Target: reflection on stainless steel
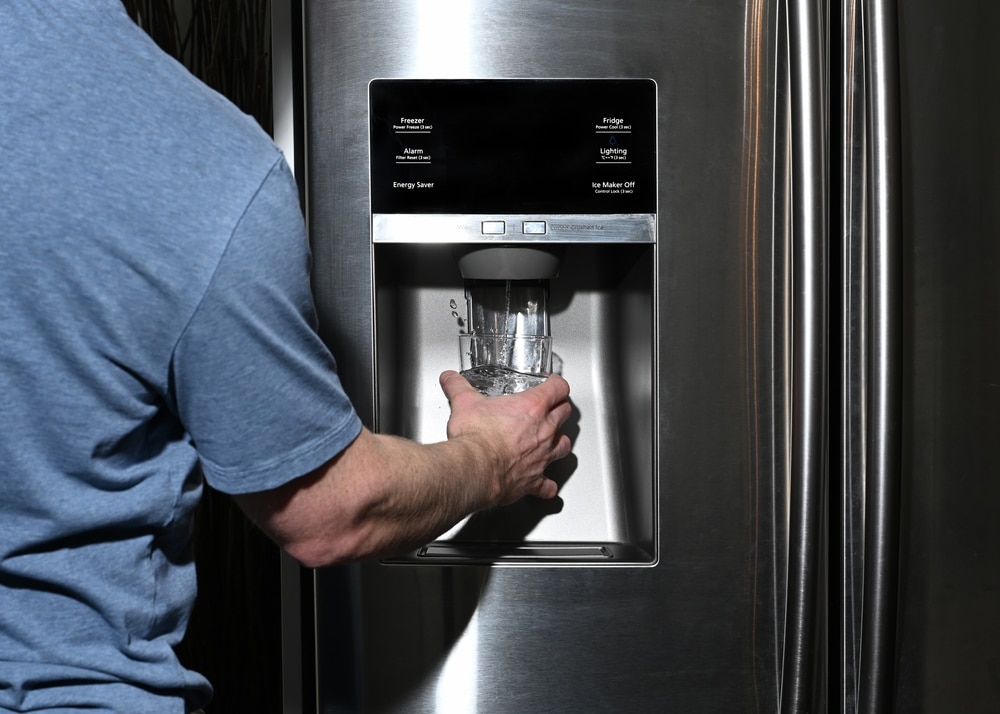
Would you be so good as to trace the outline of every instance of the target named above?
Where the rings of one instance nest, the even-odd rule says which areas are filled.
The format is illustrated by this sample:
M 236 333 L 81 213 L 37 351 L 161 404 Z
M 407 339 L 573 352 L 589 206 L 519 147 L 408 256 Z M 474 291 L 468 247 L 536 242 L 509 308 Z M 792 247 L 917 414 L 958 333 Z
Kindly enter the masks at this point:
M 840 554 L 837 626 L 831 628 L 838 641 L 840 654 L 839 681 L 831 681 L 830 686 L 840 688 L 841 714 L 856 711 L 859 685 L 862 604 L 867 421 L 868 301 L 868 261 L 865 204 L 866 185 L 865 92 L 860 0 L 851 0 L 843 5 L 841 36 L 842 46 L 841 116 L 838 123 L 841 154 L 839 194 L 841 215 L 840 285 L 837 305 L 840 324 L 839 393 L 839 454 L 835 462 L 840 467 L 830 474 L 840 482 L 840 535 L 832 552 Z
M 372 220 L 373 242 L 480 242 L 485 243 L 510 241 L 509 235 L 503 234 L 496 237 L 483 235 L 483 221 L 495 221 L 515 234 L 520 233 L 518 240 L 524 239 L 523 223 L 539 218 L 537 214 L 507 214 L 486 216 L 427 214 L 412 215 L 376 214 Z M 586 214 L 562 214 L 549 217 L 544 226 L 544 233 L 530 236 L 531 241 L 544 244 L 562 241 L 597 243 L 615 241 L 654 242 L 655 222 L 653 215 L 641 214 L 590 215 Z
M 742 206 L 746 248 L 743 309 L 747 339 L 748 485 L 756 513 L 753 522 L 750 571 L 755 575 L 760 611 L 780 614 L 784 607 L 787 559 L 787 509 L 790 437 L 789 385 L 791 336 L 790 297 L 789 187 L 782 171 L 775 175 L 775 168 L 788 166 L 787 116 L 783 106 L 788 88 L 781 82 L 775 83 L 775 73 L 785 66 L 779 54 L 777 67 L 772 56 L 776 5 L 768 0 L 756 0 L 746 5 L 746 40 L 744 48 L 745 83 Z M 780 681 L 772 676 L 781 669 L 782 622 L 772 616 L 754 619 L 754 648 L 762 653 L 762 666 L 754 670 L 754 688 L 774 688 L 773 701 L 778 701 Z M 771 368 L 773 379 L 768 379 L 760 370 Z
M 861 662 L 858 712 L 873 714 L 892 709 L 895 659 L 897 583 L 899 563 L 899 500 L 901 471 L 902 359 L 901 180 L 898 41 L 895 1 L 865 0 L 866 98 L 868 117 L 869 220 L 871 227 L 871 272 L 870 413 L 866 484 L 865 553 Z
M 826 109 L 828 104 L 822 6 L 813 0 L 798 0 L 788 3 L 789 53 L 791 68 L 791 175 L 792 183 L 793 307 L 792 423 L 788 595 L 784 641 L 781 712 L 816 711 L 824 693 L 818 673 L 825 669 L 825 652 L 817 644 L 826 620 L 824 509 L 827 480 L 828 307 L 827 262 L 828 243 Z
M 743 2 L 487 0 L 319 0 L 304 4 L 307 148 L 295 171 L 305 181 L 322 333 L 335 352 L 345 385 L 368 424 L 425 439 L 439 438 L 446 407 L 434 410 L 437 370 L 456 361 L 455 328 L 429 319 L 463 303 L 462 278 L 441 273 L 459 243 L 503 244 L 512 225 L 539 242 L 566 242 L 567 271 L 553 280 L 552 331 L 579 399 L 575 426 L 583 434 L 556 510 L 527 502 L 502 517 L 479 515 L 461 528 L 507 535 L 503 546 L 444 538 L 413 555 L 431 566 L 362 564 L 314 574 L 314 621 L 300 650 L 291 607 L 286 632 L 286 712 L 803 711 L 829 688 L 831 711 L 912 711 L 990 711 L 1000 679 L 996 508 L 1000 500 L 1000 389 L 999 280 L 999 108 L 992 87 L 1000 50 L 988 28 L 1000 25 L 1000 5 L 971 0 L 902 2 L 896 20 L 891 2 L 751 0 Z M 658 94 L 657 211 L 594 229 L 585 213 L 543 227 L 534 215 L 510 212 L 464 221 L 429 213 L 420 219 L 370 215 L 366 90 L 371 79 L 630 77 L 655 79 Z M 830 643 L 816 631 L 826 618 L 817 495 L 831 498 L 832 575 Z M 826 119 L 839 128 L 838 233 L 826 237 Z M 824 487 L 826 339 L 836 340 L 828 490 Z M 892 593 L 894 461 L 901 442 L 899 591 Z M 820 72 L 826 21 L 841 14 L 841 67 Z M 890 81 L 898 49 L 900 86 L 897 154 Z M 829 113 L 824 80 L 840 72 L 839 118 Z M 825 299 L 826 250 L 841 255 L 830 301 Z M 621 252 L 603 244 L 634 233 L 636 220 L 645 232 Z M 656 475 L 646 491 L 633 489 L 636 469 Z M 296 573 L 286 567 L 288 598 L 298 601 Z M 867 633 L 861 636 L 862 580 Z M 862 13 L 870 49 L 863 59 Z M 402 347 L 421 344 L 413 361 Z
M 629 77 L 654 79 L 658 88 L 658 208 L 647 239 L 612 247 L 588 231 L 571 236 L 549 295 L 553 341 L 574 390 L 576 445 L 558 504 L 523 503 L 501 519 L 484 513 L 460 527 L 506 534 L 503 552 L 445 538 L 422 553 L 424 560 L 494 563 L 490 565 L 363 565 L 315 573 L 316 681 L 320 711 L 439 712 L 458 700 L 465 711 L 775 711 L 779 694 L 786 544 L 788 288 L 785 78 L 778 50 L 778 3 L 675 3 L 656 0 L 449 2 L 347 0 L 306 4 L 309 212 L 321 330 L 336 354 L 343 381 L 369 425 L 427 440 L 440 438 L 447 409 L 438 391 L 436 373 L 458 361 L 451 304 L 463 304 L 464 292 L 450 243 L 388 242 L 372 242 L 366 141 L 368 84 L 379 77 Z M 653 473 L 656 482 L 633 480 L 634 473 Z M 518 224 L 519 214 L 496 219 Z
M 1000 217 L 995 196 L 1000 195 L 1000 149 L 995 128 L 1000 124 L 1000 105 L 994 87 L 1000 49 L 991 37 L 1000 20 L 1000 5 L 961 0 L 949 4 L 946 13 L 938 3 L 912 0 L 899 5 L 902 134 L 903 324 L 903 461 L 900 572 L 895 710 L 920 713 L 942 711 L 985 712 L 996 706 L 1000 676 L 1000 623 L 995 612 L 1000 583 L 1000 532 L 996 517 L 1000 498 L 1000 344 L 1000 281 L 996 280 L 1000 256 Z

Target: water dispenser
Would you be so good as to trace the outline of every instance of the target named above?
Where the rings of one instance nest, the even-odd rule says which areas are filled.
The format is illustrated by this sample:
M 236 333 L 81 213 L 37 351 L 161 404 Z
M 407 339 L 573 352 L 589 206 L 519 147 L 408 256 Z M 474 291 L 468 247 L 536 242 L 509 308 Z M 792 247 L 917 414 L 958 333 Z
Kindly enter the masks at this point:
M 528 388 L 551 372 L 561 372 L 571 384 L 574 413 L 566 427 L 575 443 L 572 456 L 551 466 L 549 475 L 560 484 L 560 495 L 551 502 L 531 499 L 471 516 L 437 540 L 396 561 L 419 564 L 626 565 L 655 564 L 657 538 L 655 373 L 656 129 L 656 86 L 651 80 L 432 80 L 384 79 L 369 84 L 374 307 L 375 429 L 427 442 L 443 440 L 449 411 L 436 379 L 444 369 L 459 369 L 483 393 L 498 394 Z

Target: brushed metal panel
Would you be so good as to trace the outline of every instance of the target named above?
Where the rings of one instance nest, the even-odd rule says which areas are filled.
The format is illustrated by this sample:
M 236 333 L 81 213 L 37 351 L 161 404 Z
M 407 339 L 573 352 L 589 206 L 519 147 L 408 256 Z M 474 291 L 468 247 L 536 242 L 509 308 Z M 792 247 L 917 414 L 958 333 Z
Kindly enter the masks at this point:
M 839 324 L 840 378 L 835 390 L 840 403 L 838 449 L 834 454 L 831 478 L 840 491 L 831 489 L 831 516 L 839 510 L 839 528 L 833 530 L 835 547 L 830 552 L 838 555 L 839 608 L 831 632 L 839 641 L 839 661 L 831 658 L 830 685 L 838 699 L 836 711 L 845 714 L 857 712 L 860 655 L 863 570 L 867 413 L 867 306 L 868 302 L 867 243 L 865 208 L 865 90 L 863 80 L 863 44 L 860 0 L 850 0 L 841 7 L 841 86 L 839 128 L 841 141 L 839 200 L 841 233 L 839 286 L 836 295 Z
M 788 579 L 780 712 L 786 714 L 818 710 L 825 703 L 827 570 L 826 519 L 828 456 L 827 448 L 828 428 L 829 297 L 828 280 L 829 221 L 827 107 L 827 49 L 824 41 L 825 3 L 809 0 L 787 2 L 790 81 L 790 121 L 792 201 L 792 331 L 794 335 L 791 380 L 792 441 L 790 458 Z
M 570 214 L 549 215 L 535 214 L 474 215 L 452 214 L 373 214 L 373 242 L 403 242 L 426 243 L 453 242 L 508 242 L 512 240 L 542 242 L 653 242 L 655 238 L 655 216 L 651 214 Z M 529 223 L 541 223 L 539 234 L 529 235 L 522 226 Z M 499 233 L 489 234 L 483 226 L 488 222 L 500 222 Z
M 903 130 L 904 364 L 903 514 L 895 709 L 904 712 L 995 711 L 1000 693 L 1000 620 L 995 613 L 1000 587 L 1000 527 L 996 516 L 1000 503 L 1000 341 L 1000 214 L 996 198 L 1000 193 L 1000 145 L 995 128 L 1000 124 L 1000 98 L 995 90 L 995 68 L 1000 65 L 1000 49 L 991 36 L 1000 23 L 1000 5 L 963 0 L 950 4 L 945 14 L 935 3 L 917 0 L 899 4 Z
M 367 198 L 366 85 L 375 77 L 652 77 L 659 96 L 659 201 L 655 261 L 656 385 L 659 563 L 647 568 L 422 568 L 373 564 L 316 573 L 320 711 L 492 712 L 615 711 L 773 711 L 776 706 L 783 606 L 787 453 L 787 260 L 784 105 L 777 2 L 690 2 L 685 0 L 446 2 L 344 0 L 307 3 L 310 216 L 321 321 L 352 395 L 373 414 L 373 286 Z

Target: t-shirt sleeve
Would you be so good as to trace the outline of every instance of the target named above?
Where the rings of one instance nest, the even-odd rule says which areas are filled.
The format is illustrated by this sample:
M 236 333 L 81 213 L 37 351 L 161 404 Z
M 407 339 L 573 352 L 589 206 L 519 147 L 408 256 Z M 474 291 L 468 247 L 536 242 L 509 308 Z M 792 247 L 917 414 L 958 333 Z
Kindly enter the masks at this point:
M 202 300 L 176 346 L 172 367 L 173 391 L 177 412 L 200 456 L 207 481 L 218 490 L 233 494 L 269 490 L 312 471 L 342 451 L 360 433 L 361 421 L 342 388 L 332 356 L 317 335 L 315 309 L 309 285 L 309 251 L 294 181 L 283 159 L 275 165 L 240 220 Z

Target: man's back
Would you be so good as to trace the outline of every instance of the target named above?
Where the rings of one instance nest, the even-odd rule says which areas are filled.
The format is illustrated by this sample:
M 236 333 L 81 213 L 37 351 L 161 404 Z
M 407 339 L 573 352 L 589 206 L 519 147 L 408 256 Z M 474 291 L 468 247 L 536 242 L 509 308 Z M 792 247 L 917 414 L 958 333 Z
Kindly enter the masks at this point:
M 254 408 L 227 404 L 210 390 L 253 385 L 253 362 L 227 377 L 224 352 L 210 350 L 215 316 L 241 321 L 240 301 L 228 305 L 205 297 L 243 279 L 227 267 L 233 261 L 280 271 L 280 255 L 238 255 L 264 244 L 232 245 L 231 236 L 245 224 L 264 225 L 274 211 L 279 229 L 295 226 L 297 208 L 281 157 L 256 125 L 166 57 L 130 21 L 117 0 L 72 0 L 58 3 L 0 3 L 0 401 L 0 710 L 105 707 L 112 701 L 116 711 L 180 711 L 203 702 L 211 691 L 202 676 L 182 669 L 172 650 L 183 633 L 195 587 L 190 541 L 191 517 L 201 491 L 199 454 L 209 475 L 242 472 L 242 462 L 226 456 L 239 437 L 216 435 L 227 412 Z M 299 475 L 331 455 L 326 453 L 307 464 L 291 464 L 278 481 Z M 214 367 L 232 385 L 218 385 L 188 365 Z M 307 271 L 304 247 L 291 260 L 289 273 Z M 276 483 L 252 476 L 239 490 L 273 487 Z M 252 353 L 253 345 L 230 350 Z

